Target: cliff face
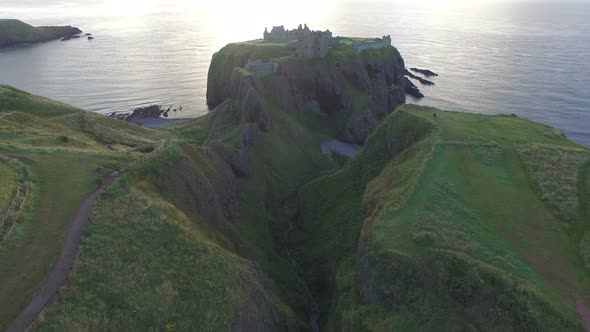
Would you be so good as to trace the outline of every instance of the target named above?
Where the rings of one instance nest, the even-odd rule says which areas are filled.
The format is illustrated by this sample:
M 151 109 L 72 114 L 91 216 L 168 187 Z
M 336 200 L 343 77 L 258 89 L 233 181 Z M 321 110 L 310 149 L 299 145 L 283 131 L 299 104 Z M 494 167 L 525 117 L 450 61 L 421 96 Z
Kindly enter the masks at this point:
M 224 102 L 230 95 L 230 87 L 229 83 L 232 79 L 233 72 L 235 68 L 244 68 L 249 59 L 259 59 L 263 61 L 268 61 L 272 58 L 287 56 L 293 52 L 284 45 L 280 45 L 272 44 L 268 45 L 252 42 L 246 42 L 244 43 L 237 43 L 229 44 L 213 55 L 208 74 L 207 87 L 207 105 L 212 109 Z
M 244 70 L 234 68 L 244 66 L 248 59 L 253 59 L 265 54 L 282 54 L 289 49 L 271 48 L 267 53 L 263 52 L 267 45 L 249 46 L 239 50 L 230 45 L 214 55 L 210 70 L 207 96 L 209 107 L 215 107 L 230 98 L 233 105 L 244 113 L 243 118 L 248 122 L 257 122 L 263 131 L 269 123 L 265 110 L 269 102 L 285 111 L 292 112 L 314 111 L 332 117 L 342 123 L 338 129 L 345 141 L 362 144 L 384 118 L 396 107 L 405 102 L 405 85 L 403 75 L 404 61 L 397 50 L 392 47 L 368 50 L 358 54 L 352 48 L 344 47 L 333 49 L 325 59 L 303 60 L 295 57 L 282 61 L 276 74 L 260 79 Z M 232 68 L 231 74 L 228 68 Z
M 18 20 L 8 19 L 4 20 L 0 20 L 0 48 L 5 47 L 22 44 L 33 44 L 58 39 L 64 37 L 69 37 L 81 33 L 81 30 L 77 28 L 69 26 L 52 26 L 34 27 Z

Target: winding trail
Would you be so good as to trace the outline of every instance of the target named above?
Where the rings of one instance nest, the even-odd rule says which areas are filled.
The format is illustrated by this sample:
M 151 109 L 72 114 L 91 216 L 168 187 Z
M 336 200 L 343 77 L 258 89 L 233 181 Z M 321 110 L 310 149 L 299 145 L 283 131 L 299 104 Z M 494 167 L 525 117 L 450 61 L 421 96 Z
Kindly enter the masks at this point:
M 81 205 L 71 225 L 70 225 L 58 260 L 46 279 L 41 283 L 27 306 L 15 320 L 11 324 L 7 329 L 7 332 L 21 332 L 26 330 L 35 320 L 44 308 L 54 300 L 58 293 L 60 287 L 64 285 L 70 274 L 80 245 L 82 234 L 90 220 L 90 214 L 96 201 L 100 196 L 118 178 L 118 173 L 116 172 L 104 177 L 103 184 L 90 195 Z

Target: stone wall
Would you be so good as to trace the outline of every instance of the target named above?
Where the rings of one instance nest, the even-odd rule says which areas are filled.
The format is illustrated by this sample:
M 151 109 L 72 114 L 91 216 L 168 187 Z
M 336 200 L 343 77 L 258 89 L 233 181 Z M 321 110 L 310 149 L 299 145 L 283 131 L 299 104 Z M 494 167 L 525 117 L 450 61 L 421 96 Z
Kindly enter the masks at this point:
M 265 63 L 260 60 L 252 60 L 247 63 L 246 68 L 248 70 L 256 74 L 257 77 L 264 77 L 270 75 L 274 73 L 278 70 L 279 64 L 273 62 Z
M 287 30 L 282 26 L 277 26 L 273 27 L 270 34 L 266 28 L 265 29 L 264 36 L 264 40 L 272 41 L 277 42 L 290 42 L 298 39 L 312 32 L 305 24 L 305 26 L 299 25 L 298 29 L 291 30 Z
M 352 42 L 351 47 L 353 47 L 357 53 L 359 53 L 367 49 L 376 49 L 391 46 L 391 37 L 389 36 L 384 36 L 383 38 L 374 40 L 375 41 L 359 42 L 355 42 L 357 41 Z
M 303 38 L 299 39 L 297 44 L 296 51 L 297 56 L 302 58 L 309 59 L 315 58 L 317 57 L 322 58 L 326 56 L 329 50 L 329 47 L 331 36 L 326 33 L 317 31 L 319 32 L 313 32 Z

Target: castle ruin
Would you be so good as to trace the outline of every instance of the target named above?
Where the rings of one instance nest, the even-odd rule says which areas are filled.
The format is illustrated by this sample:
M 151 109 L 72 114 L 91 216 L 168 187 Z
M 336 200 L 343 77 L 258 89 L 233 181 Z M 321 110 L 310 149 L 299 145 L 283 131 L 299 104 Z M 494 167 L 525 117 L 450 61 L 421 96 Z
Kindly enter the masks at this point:
M 287 30 L 282 26 L 274 26 L 270 32 L 266 27 L 263 36 L 265 41 L 284 43 L 295 52 L 296 56 L 303 59 L 324 58 L 332 47 L 342 47 L 340 38 L 334 38 L 330 30 L 322 31 L 316 31 L 309 29 L 307 25 L 300 25 L 297 29 L 291 30 Z M 253 73 L 258 77 L 264 77 L 272 74 L 278 71 L 281 63 L 287 60 L 293 56 L 288 56 L 277 59 L 273 59 L 269 62 L 263 62 L 260 60 L 249 60 L 244 68 Z M 367 49 L 376 49 L 391 46 L 391 36 L 384 36 L 381 38 L 369 39 L 365 40 L 355 39 L 350 45 L 358 54 Z
M 295 50 L 297 56 L 305 59 L 322 58 L 326 56 L 330 47 L 334 46 L 335 41 L 330 30 L 322 31 L 314 31 L 309 29 L 307 25 L 300 25 L 297 29 L 291 30 L 287 30 L 282 26 L 274 26 L 270 33 L 266 27 L 263 35 L 264 39 L 268 41 L 288 43 L 289 47 Z
M 370 41 L 361 42 L 355 41 L 352 42 L 351 46 L 357 53 L 361 53 L 363 50 L 370 49 L 376 49 L 391 46 L 391 37 L 389 34 L 388 36 L 384 36 L 380 39 L 377 38 L 377 39 Z

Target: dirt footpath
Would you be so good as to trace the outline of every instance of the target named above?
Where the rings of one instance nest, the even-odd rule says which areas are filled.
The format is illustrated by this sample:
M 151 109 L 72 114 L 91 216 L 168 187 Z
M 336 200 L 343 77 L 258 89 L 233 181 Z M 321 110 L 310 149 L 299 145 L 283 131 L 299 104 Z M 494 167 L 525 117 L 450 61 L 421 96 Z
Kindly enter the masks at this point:
M 47 305 L 56 297 L 59 290 L 66 281 L 70 274 L 80 245 L 82 234 L 89 222 L 89 217 L 95 202 L 100 195 L 114 182 L 118 175 L 116 172 L 105 177 L 103 184 L 88 197 L 81 205 L 73 221 L 68 230 L 63 247 L 58 260 L 46 279 L 40 284 L 36 292 L 27 306 L 8 328 L 6 332 L 21 332 L 26 330 L 37 317 L 44 308 Z

